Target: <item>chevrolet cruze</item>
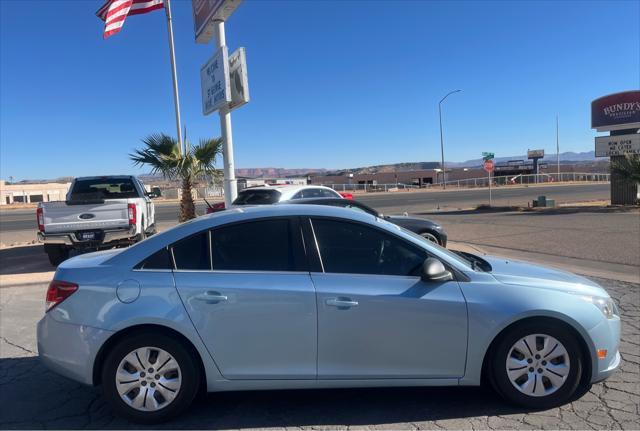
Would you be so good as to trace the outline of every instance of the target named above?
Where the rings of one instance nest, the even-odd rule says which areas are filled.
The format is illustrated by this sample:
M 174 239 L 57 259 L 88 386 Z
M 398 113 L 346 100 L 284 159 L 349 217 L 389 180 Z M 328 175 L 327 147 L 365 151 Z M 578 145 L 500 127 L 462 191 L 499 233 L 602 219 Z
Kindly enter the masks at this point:
M 58 373 L 88 385 L 102 385 L 104 394 L 117 413 L 138 422 L 158 422 L 177 415 L 188 407 L 199 391 L 396 386 L 472 386 L 488 380 L 507 401 L 533 408 L 545 408 L 565 403 L 587 386 L 609 377 L 619 365 L 620 319 L 618 309 L 605 290 L 588 279 L 554 269 L 493 257 L 455 254 L 411 232 L 372 215 L 334 207 L 315 205 L 280 205 L 229 210 L 184 223 L 129 248 L 77 256 L 61 264 L 46 294 L 46 313 L 38 325 L 38 351 L 43 362 Z

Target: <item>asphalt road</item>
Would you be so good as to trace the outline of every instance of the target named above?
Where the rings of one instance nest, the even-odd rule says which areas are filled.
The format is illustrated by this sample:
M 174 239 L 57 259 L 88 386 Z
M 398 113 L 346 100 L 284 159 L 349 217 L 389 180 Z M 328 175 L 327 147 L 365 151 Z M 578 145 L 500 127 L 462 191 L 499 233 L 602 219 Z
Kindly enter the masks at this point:
M 488 203 L 488 189 L 467 189 L 455 190 L 443 191 L 426 191 L 387 193 L 357 195 L 357 199 L 383 212 L 411 213 L 439 209 L 450 209 L 467 208 L 480 204 Z M 553 185 L 511 188 L 507 187 L 500 187 L 492 189 L 493 205 L 509 205 L 524 206 L 539 195 L 545 195 L 550 199 L 556 199 L 557 203 L 574 202 L 592 200 L 603 200 L 609 198 L 609 184 L 573 184 L 569 185 Z M 16 231 L 36 230 L 35 210 L 31 209 L 4 209 L 0 210 L 0 234 Z M 177 202 L 167 203 L 158 201 L 156 205 L 156 223 L 177 222 L 179 207 Z M 205 204 L 199 201 L 197 211 L 200 214 L 204 213 Z
M 640 311 L 640 285 L 595 278 L 615 298 L 621 308 L 622 332 L 620 350 L 622 361 L 620 369 L 607 381 L 593 385 L 589 391 L 578 399 L 561 407 L 539 411 L 531 411 L 506 404 L 489 388 L 417 388 L 271 391 L 217 393 L 201 397 L 189 411 L 179 419 L 152 427 L 166 429 L 222 429 L 261 428 L 295 430 L 458 429 L 639 429 L 640 334 L 638 318 Z M 84 386 L 59 376 L 45 368 L 36 357 L 35 323 L 42 315 L 46 284 L 1 288 L 0 304 L 0 429 L 150 429 L 117 418 L 101 396 L 100 388 Z

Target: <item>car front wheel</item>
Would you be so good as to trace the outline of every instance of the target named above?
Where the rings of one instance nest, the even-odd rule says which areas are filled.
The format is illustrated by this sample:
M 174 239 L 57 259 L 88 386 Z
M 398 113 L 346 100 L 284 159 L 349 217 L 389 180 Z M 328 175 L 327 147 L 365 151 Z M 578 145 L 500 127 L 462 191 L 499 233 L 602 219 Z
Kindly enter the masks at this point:
M 433 234 L 429 232 L 422 232 L 420 235 L 427 240 L 436 244 L 440 244 L 440 242 L 437 237 Z
M 103 369 L 102 380 L 104 395 L 119 415 L 136 422 L 145 423 L 158 423 L 175 417 L 187 409 L 197 394 L 200 378 L 198 365 L 193 356 L 181 342 L 170 336 L 145 331 L 125 338 L 113 348 L 106 358 Z
M 558 324 L 543 322 L 532 322 L 514 327 L 506 333 L 499 342 L 493 355 L 491 367 L 493 384 L 501 395 L 509 401 L 530 408 L 549 408 L 566 403 L 574 396 L 580 384 L 583 367 L 580 347 L 572 331 Z

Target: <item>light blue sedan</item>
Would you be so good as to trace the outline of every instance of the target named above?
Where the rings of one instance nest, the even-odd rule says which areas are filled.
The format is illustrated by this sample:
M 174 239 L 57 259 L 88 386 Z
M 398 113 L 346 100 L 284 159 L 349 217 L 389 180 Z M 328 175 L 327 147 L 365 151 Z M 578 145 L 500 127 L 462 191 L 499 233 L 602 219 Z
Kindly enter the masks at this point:
M 619 365 L 620 319 L 618 309 L 606 291 L 591 281 L 569 273 L 521 262 L 453 253 L 413 233 L 371 215 L 340 208 L 315 205 L 284 205 L 235 209 L 203 217 L 175 227 L 127 249 L 86 254 L 68 260 L 59 267 L 47 293 L 46 316 L 38 323 L 38 347 L 41 360 L 54 371 L 87 385 L 100 385 L 116 412 L 138 422 L 160 422 L 185 411 L 199 391 L 398 386 L 473 386 L 487 380 L 509 401 L 533 408 L 546 408 L 566 402 L 590 384 L 609 377 Z

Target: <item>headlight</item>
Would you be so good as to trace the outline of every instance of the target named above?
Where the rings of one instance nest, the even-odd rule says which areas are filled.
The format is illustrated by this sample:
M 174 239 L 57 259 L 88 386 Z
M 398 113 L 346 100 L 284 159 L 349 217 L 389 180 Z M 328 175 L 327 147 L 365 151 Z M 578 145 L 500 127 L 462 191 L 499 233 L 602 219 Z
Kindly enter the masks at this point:
M 586 301 L 591 303 L 600 309 L 600 310 L 607 319 L 611 319 L 615 316 L 619 317 L 620 313 L 615 303 L 612 298 L 608 297 L 584 296 L 581 295 L 580 298 Z

